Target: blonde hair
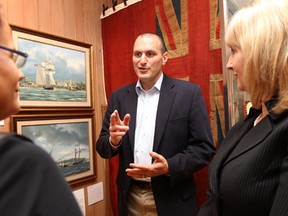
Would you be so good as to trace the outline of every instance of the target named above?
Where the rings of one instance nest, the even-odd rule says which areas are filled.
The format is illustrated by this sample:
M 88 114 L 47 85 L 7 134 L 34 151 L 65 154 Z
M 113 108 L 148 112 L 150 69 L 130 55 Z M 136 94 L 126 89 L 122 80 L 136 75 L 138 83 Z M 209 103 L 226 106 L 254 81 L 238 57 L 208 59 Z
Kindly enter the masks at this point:
M 261 108 L 261 102 L 265 102 L 273 97 L 277 97 L 278 101 L 273 109 L 276 113 L 280 113 L 288 109 L 288 0 L 256 0 L 248 6 L 238 11 L 232 18 L 230 22 L 226 33 L 225 40 L 226 44 L 230 47 L 237 47 L 242 51 L 244 59 L 243 72 L 244 70 L 244 80 L 248 93 L 250 94 L 253 107 L 257 108 Z

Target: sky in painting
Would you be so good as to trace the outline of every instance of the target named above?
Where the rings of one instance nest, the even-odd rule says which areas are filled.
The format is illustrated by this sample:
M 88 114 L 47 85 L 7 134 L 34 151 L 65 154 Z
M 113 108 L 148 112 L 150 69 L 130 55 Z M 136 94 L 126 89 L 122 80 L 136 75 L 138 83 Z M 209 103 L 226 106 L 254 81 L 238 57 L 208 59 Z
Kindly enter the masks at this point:
M 85 82 L 85 53 L 78 50 L 74 50 L 70 49 L 34 41 L 21 38 L 18 38 L 18 48 L 20 51 L 28 53 L 29 57 L 28 58 L 25 66 L 21 69 L 25 76 L 30 78 L 35 81 L 36 75 L 37 65 L 41 64 L 45 59 L 50 59 L 55 68 L 54 80 L 58 81 L 71 80 L 81 82 Z
M 22 134 L 28 137 L 33 140 L 36 144 L 42 148 L 50 154 L 56 162 L 68 159 L 75 158 L 75 147 L 78 151 L 79 146 L 81 150 L 80 155 L 81 158 L 86 157 L 84 158 L 89 158 L 89 136 L 87 135 L 88 127 L 88 122 L 82 122 L 78 123 L 53 124 L 29 126 L 22 126 Z

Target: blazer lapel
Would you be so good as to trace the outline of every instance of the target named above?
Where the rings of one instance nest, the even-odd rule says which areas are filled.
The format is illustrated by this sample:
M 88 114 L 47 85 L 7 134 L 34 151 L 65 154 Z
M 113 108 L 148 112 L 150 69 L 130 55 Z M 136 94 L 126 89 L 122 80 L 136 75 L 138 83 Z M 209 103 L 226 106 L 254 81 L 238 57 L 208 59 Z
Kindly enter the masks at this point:
M 272 131 L 272 126 L 269 119 L 269 116 L 268 116 L 262 120 L 262 121 L 258 123 L 258 125 L 252 128 L 251 129 L 241 140 L 237 146 L 237 150 L 232 152 L 230 156 L 228 158 L 223 165 L 225 165 L 236 158 L 253 148 L 262 142 Z
M 155 128 L 155 133 L 154 140 L 153 151 L 157 151 L 158 148 L 162 137 L 166 127 L 166 124 L 168 120 L 169 114 L 173 104 L 176 93 L 172 90 L 174 86 L 174 84 L 168 77 L 164 75 L 163 82 L 161 87 L 159 101 L 157 111 L 156 123 Z
M 129 113 L 131 117 L 129 124 L 129 131 L 127 132 L 128 134 L 132 150 L 134 151 L 135 130 L 136 124 L 136 118 L 137 104 L 138 98 L 137 94 L 135 90 L 135 85 L 131 85 L 127 90 L 127 95 L 125 98 L 125 111 L 126 109 L 128 114 Z

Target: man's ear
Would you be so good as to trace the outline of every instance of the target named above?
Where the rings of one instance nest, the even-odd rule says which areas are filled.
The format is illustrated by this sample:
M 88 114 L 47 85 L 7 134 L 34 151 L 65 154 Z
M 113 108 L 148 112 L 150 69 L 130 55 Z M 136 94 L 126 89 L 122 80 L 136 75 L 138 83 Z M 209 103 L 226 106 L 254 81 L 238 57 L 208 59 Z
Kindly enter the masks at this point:
M 162 65 L 165 65 L 168 60 L 168 52 L 165 52 L 163 55 L 162 60 L 163 58 L 163 61 Z

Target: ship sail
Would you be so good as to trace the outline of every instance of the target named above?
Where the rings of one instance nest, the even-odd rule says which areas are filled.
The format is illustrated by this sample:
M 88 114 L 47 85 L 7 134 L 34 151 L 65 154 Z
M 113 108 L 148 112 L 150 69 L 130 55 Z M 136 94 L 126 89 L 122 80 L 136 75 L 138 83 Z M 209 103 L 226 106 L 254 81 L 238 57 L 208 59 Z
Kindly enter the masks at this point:
M 47 89 L 52 90 L 56 84 L 54 77 L 55 71 L 55 67 L 52 63 L 51 60 L 46 58 L 42 63 L 37 65 L 36 78 L 36 84 L 40 85 L 45 89 Z

